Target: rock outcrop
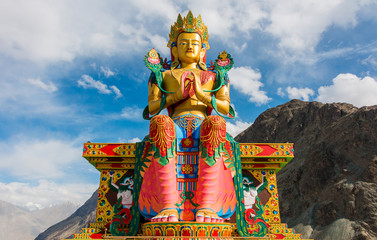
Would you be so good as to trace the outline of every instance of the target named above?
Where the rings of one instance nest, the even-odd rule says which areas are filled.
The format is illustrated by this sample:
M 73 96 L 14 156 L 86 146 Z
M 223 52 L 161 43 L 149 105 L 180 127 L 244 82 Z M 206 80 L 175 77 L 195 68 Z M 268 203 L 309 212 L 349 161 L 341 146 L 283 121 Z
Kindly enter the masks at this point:
M 258 117 L 253 125 L 236 137 L 238 142 L 295 142 L 295 158 L 284 168 L 278 174 L 278 183 L 282 221 L 295 228 L 297 232 L 303 233 L 304 237 L 318 240 L 325 239 L 377 239 L 377 106 L 357 108 L 349 104 L 338 103 L 332 104 L 324 104 L 316 102 L 304 102 L 297 100 L 292 100 L 286 104 L 267 110 Z

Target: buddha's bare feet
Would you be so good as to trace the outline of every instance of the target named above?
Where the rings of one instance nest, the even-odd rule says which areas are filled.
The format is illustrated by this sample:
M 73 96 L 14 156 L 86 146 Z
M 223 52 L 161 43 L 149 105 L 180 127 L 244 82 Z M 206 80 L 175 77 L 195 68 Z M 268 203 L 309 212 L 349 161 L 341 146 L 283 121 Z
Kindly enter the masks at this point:
M 178 222 L 178 211 L 175 209 L 167 209 L 163 210 L 150 220 L 153 222 Z
M 196 214 L 196 222 L 214 222 L 212 223 L 218 222 L 220 223 L 224 222 L 224 219 L 219 217 L 213 210 L 207 208 L 205 209 L 199 209 L 197 213 Z

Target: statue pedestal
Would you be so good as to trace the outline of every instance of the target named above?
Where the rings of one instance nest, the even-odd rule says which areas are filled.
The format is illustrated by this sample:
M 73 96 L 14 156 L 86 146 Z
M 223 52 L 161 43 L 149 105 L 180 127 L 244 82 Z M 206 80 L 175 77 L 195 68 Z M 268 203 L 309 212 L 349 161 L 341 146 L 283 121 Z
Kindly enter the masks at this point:
M 212 223 L 178 222 L 173 223 L 163 222 L 143 223 L 134 239 L 160 239 L 164 236 L 171 236 L 177 239 L 206 239 L 206 236 L 213 240 L 217 237 L 224 239 L 302 239 L 301 235 L 295 233 L 293 229 L 287 228 L 286 224 L 281 223 L 278 191 L 276 179 L 276 173 L 288 163 L 294 157 L 293 150 L 293 144 L 287 143 L 260 144 L 256 143 L 240 143 L 240 148 L 242 175 L 247 178 L 258 191 L 257 197 L 251 200 L 247 198 L 248 192 L 244 191 L 246 207 L 248 200 L 253 203 L 246 210 L 242 217 L 246 218 L 248 223 L 246 227 L 248 232 L 255 237 L 240 237 L 237 231 L 236 216 L 231 217 L 230 221 L 226 223 Z M 83 155 L 95 168 L 101 172 L 96 217 L 96 223 L 89 224 L 97 236 L 102 233 L 104 239 L 112 238 L 108 230 L 111 222 L 118 217 L 114 214 L 113 207 L 117 201 L 117 193 L 110 187 L 110 175 L 114 183 L 119 184 L 129 177 L 134 175 L 136 145 L 131 143 L 127 144 L 119 143 L 84 143 Z M 129 231 L 129 225 L 125 224 L 119 226 L 119 231 L 125 233 Z M 132 239 L 132 236 L 112 236 L 117 239 Z M 126 218 L 122 220 L 118 218 L 117 220 L 125 222 Z M 85 239 L 77 235 L 77 239 Z
M 142 231 L 144 236 L 168 236 L 191 237 L 231 237 L 232 233 L 233 227 L 231 223 L 208 223 L 186 222 L 152 222 L 150 223 L 146 223 L 142 225 Z

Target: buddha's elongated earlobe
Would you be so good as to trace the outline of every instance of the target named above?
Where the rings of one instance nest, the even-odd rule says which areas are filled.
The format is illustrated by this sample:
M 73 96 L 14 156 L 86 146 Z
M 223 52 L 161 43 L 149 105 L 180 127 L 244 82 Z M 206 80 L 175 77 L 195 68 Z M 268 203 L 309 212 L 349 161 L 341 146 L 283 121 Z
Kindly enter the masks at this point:
M 207 71 L 207 67 L 205 62 L 206 60 L 206 50 L 203 49 L 201 53 L 201 55 L 199 61 L 199 66 L 202 70 Z
M 175 59 L 172 63 L 171 66 L 171 70 L 173 70 L 179 66 L 179 61 Z
M 171 66 L 171 70 L 173 70 L 178 67 L 180 63 L 179 64 L 178 53 L 177 47 L 173 47 L 171 50 L 172 60 Z
M 206 64 L 202 61 L 202 57 L 199 62 L 199 66 L 202 70 L 207 71 L 207 69 Z

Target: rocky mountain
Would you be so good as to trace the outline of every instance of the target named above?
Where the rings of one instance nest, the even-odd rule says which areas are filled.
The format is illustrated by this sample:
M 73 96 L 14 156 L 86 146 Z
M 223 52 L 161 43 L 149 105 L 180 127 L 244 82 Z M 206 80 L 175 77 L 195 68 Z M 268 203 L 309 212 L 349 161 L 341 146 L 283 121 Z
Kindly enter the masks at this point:
M 297 100 L 293 100 L 285 104 L 268 110 L 261 114 L 252 125 L 235 139 L 240 142 L 295 142 L 295 158 L 284 168 L 278 174 L 278 184 L 282 221 L 295 228 L 297 232 L 303 233 L 305 237 L 318 240 L 331 239 L 377 239 L 377 106 L 357 108 L 349 104 L 324 104 L 316 102 L 304 102 Z
M 77 204 L 69 202 L 52 206 L 39 210 L 30 211 L 0 200 L 0 239 L 25 240 L 31 240 L 35 238 L 39 233 L 45 230 L 50 226 L 62 220 L 69 216 L 78 208 Z
M 349 104 L 336 103 L 332 104 L 324 104 L 316 102 L 305 102 L 297 100 L 293 100 L 285 104 L 268 110 L 261 114 L 250 127 L 236 137 L 239 142 L 250 142 L 271 143 L 290 142 L 295 143 L 295 158 L 284 168 L 278 174 L 278 182 L 282 222 L 288 223 L 289 227 L 293 227 L 305 237 L 320 240 L 354 240 L 377 239 L 377 106 L 357 108 Z M 49 239 L 61 239 L 78 232 L 81 227 L 94 220 L 96 197 L 96 193 L 83 206 L 70 217 L 60 223 L 53 226 L 39 236 L 36 240 Z
M 96 209 L 97 203 L 98 194 L 98 190 L 93 193 L 93 195 L 85 203 L 70 216 L 64 220 L 48 228 L 47 230 L 40 234 L 38 236 L 35 240 L 60 240 L 64 238 L 69 238 L 72 234 L 77 233 L 84 227 L 87 227 L 88 223 L 92 223 L 95 222 Z

